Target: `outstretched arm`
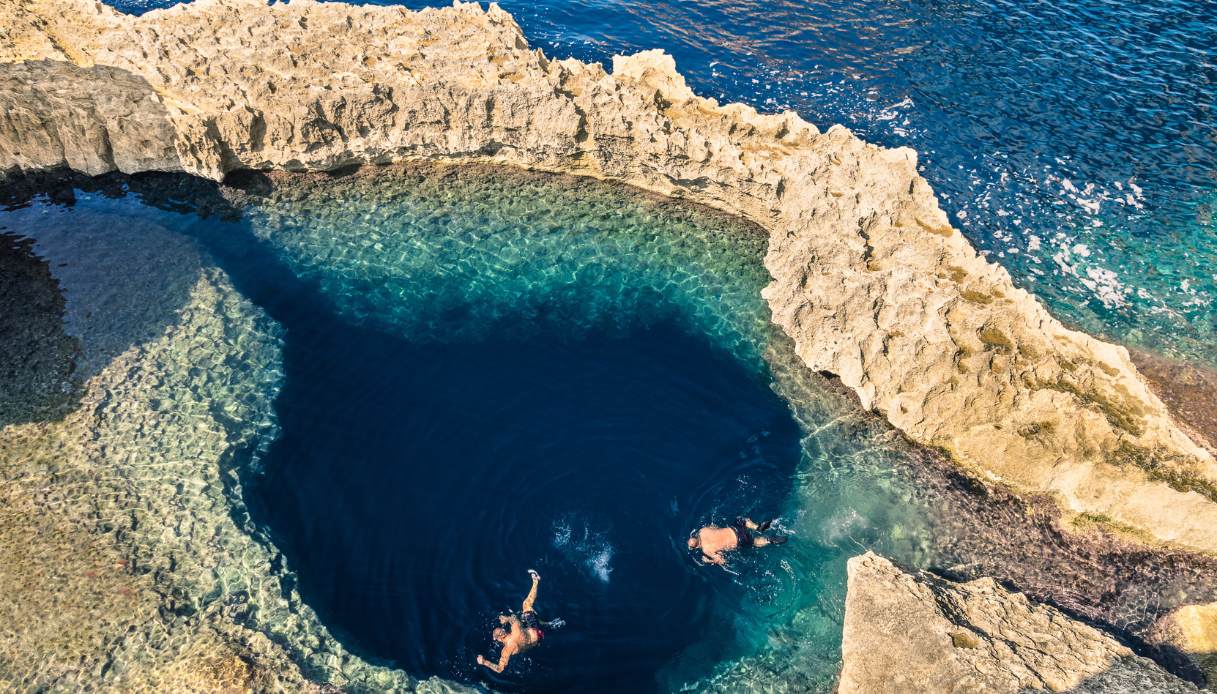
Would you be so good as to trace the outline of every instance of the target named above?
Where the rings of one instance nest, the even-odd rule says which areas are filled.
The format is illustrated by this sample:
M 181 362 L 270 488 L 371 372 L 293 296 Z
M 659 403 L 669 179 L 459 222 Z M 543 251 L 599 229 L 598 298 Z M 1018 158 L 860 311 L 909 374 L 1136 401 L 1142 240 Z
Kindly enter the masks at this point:
M 511 657 L 514 653 L 514 649 L 504 646 L 501 652 L 500 658 L 497 664 L 490 661 L 480 655 L 477 658 L 478 664 L 484 666 L 500 675 L 506 667 Z

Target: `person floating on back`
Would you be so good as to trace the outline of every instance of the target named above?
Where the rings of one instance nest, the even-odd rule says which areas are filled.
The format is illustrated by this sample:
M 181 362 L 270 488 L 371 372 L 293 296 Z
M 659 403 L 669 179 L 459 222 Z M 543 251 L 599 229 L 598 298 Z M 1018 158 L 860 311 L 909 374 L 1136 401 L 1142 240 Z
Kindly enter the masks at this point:
M 522 605 L 521 613 L 518 617 L 514 614 L 500 615 L 497 619 L 502 626 L 493 629 L 492 638 L 501 644 L 500 656 L 497 664 L 479 655 L 476 662 L 498 673 L 502 673 L 512 656 L 532 649 L 542 641 L 545 635 L 542 627 L 557 628 L 565 624 L 562 620 L 556 619 L 550 622 L 542 622 L 533 608 L 537 597 L 540 577 L 536 570 L 530 569 L 529 573 L 532 579 L 532 586 Z
M 777 545 L 784 544 L 788 539 L 784 536 L 776 535 L 768 537 L 760 535 L 769 529 L 773 521 L 768 521 L 758 524 L 749 518 L 739 518 L 730 527 L 720 527 L 712 525 L 701 528 L 693 533 L 688 540 L 688 546 L 690 550 L 700 549 L 702 562 L 723 566 L 727 563 L 723 553 L 747 547 L 764 547 L 771 544 Z

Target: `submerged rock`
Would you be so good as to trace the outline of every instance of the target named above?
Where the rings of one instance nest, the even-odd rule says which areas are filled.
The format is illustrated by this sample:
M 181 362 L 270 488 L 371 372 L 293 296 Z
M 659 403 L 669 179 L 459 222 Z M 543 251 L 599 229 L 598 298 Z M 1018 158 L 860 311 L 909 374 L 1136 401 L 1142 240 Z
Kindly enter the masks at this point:
M 32 242 L 10 233 L 0 226 L 0 429 L 10 424 L 55 417 L 71 409 L 75 386 L 73 375 L 77 344 L 64 330 L 64 302 L 62 293 L 46 262 L 32 252 Z
M 419 159 L 481 161 L 606 178 L 709 205 L 755 222 L 769 232 L 767 301 L 806 368 L 836 374 L 859 398 L 918 443 L 940 448 L 971 474 L 1029 495 L 1052 497 L 1080 525 L 1120 529 L 1129 537 L 1217 554 L 1217 461 L 1188 434 L 1207 429 L 1204 407 L 1182 428 L 1135 369 L 1126 350 L 1065 328 L 1000 268 L 980 258 L 939 207 L 910 150 L 874 148 L 838 126 L 823 133 L 792 113 L 769 115 L 695 96 L 663 52 L 616 58 L 612 71 L 574 60 L 553 61 L 529 47 L 513 18 L 493 5 L 422 11 L 299 1 L 269 6 L 260 0 L 207 0 L 130 18 L 91 0 L 18 0 L 0 8 L 0 172 L 25 173 L 64 166 L 82 172 L 182 171 L 218 180 L 238 169 L 329 170 L 354 164 Z M 176 354 L 174 342 L 191 333 L 218 345 L 226 327 L 183 320 L 161 339 L 126 350 L 85 384 L 84 406 L 59 422 L 19 424 L 0 430 L 4 471 L 0 584 L 6 587 L 5 623 L 29 623 L 31 611 L 53 616 L 0 638 L 9 687 L 74 687 L 106 674 L 122 685 L 165 689 L 304 686 L 300 662 L 338 682 L 383 687 L 413 685 L 399 673 L 365 667 L 327 638 L 293 651 L 265 635 L 281 622 L 292 635 L 314 629 L 311 614 L 287 597 L 261 606 L 260 625 L 242 627 L 248 594 L 275 595 L 275 580 L 251 585 L 253 575 L 270 574 L 266 552 L 233 519 L 231 479 L 218 463 L 269 436 L 262 428 L 229 422 L 202 401 L 243 406 L 241 393 L 203 393 L 184 402 L 207 415 L 195 421 L 166 417 L 158 408 L 178 392 L 155 382 L 170 377 L 185 394 L 219 383 L 188 374 L 195 356 Z M 954 681 L 959 691 L 1075 688 L 1080 691 L 1192 690 L 1102 633 L 982 580 L 964 584 L 904 574 L 875 556 L 852 561 L 842 691 L 935 689 Z M 1176 612 L 1163 627 L 1182 651 L 1204 653 L 1212 612 Z M 189 291 L 190 306 L 240 302 L 223 277 L 208 273 Z M 163 502 L 213 511 L 191 527 L 169 528 Z M 267 345 L 232 358 L 266 358 L 249 372 L 274 369 L 273 331 L 250 330 Z M 251 560 L 236 570 L 209 552 L 209 539 Z M 62 590 L 62 576 L 87 576 L 97 595 Z M 111 451 L 133 451 L 112 476 L 99 473 Z M 223 595 L 200 604 L 179 604 L 180 595 Z M 267 417 L 267 402 L 255 401 L 248 422 Z M 124 396 L 101 402 L 103 380 Z M 60 518 L 40 512 L 47 507 L 75 509 Z M 68 503 L 88 489 L 87 509 Z M 100 604 L 114 623 L 94 622 Z M 181 446 L 179 454 L 166 457 L 160 445 Z M 198 490 L 180 480 L 212 482 Z
M 924 573 L 916 576 L 903 572 L 888 561 L 870 552 L 849 560 L 843 643 L 844 662 L 838 690 L 840 694 L 925 691 L 976 692 L 1197 692 L 1196 687 L 1164 671 L 1153 662 L 1135 654 L 1112 637 L 1067 616 L 1051 607 L 1032 603 L 1022 595 L 1005 590 L 989 578 L 958 584 Z
M 910 150 L 869 146 L 840 126 L 823 133 L 791 112 L 766 116 L 743 104 L 722 105 L 691 93 L 668 56 L 657 50 L 615 59 L 612 72 L 575 60 L 551 60 L 529 46 L 510 14 L 469 4 L 423 11 L 300 1 L 272 6 L 258 0 L 204 0 L 129 18 L 91 0 L 29 0 L 0 7 L 0 61 L 9 62 L 0 78 L 0 170 L 27 171 L 66 166 L 94 174 L 115 169 L 185 171 L 216 179 L 238 168 L 308 170 L 417 158 L 479 160 L 614 179 L 664 194 L 692 199 L 757 222 L 771 234 L 766 264 L 774 280 L 763 294 L 808 368 L 836 374 L 859 398 L 919 443 L 942 448 L 971 473 L 1029 494 L 1047 494 L 1083 524 L 1100 523 L 1146 541 L 1217 553 L 1217 461 L 1176 424 L 1122 349 L 1065 328 L 1000 268 L 981 258 L 941 211 Z
M 1172 647 L 1191 660 L 1207 679 L 1210 689 L 1217 689 L 1217 602 L 1200 605 L 1188 605 L 1175 609 L 1161 619 L 1156 626 L 1159 641 Z

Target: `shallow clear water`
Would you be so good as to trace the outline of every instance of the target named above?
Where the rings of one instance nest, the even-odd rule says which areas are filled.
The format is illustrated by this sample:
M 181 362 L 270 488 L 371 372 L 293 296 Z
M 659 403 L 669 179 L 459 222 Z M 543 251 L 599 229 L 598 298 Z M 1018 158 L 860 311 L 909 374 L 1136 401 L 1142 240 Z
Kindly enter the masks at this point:
M 851 430 L 836 412 L 817 410 L 821 384 L 775 382 L 769 364 L 792 359 L 788 344 L 775 336 L 760 291 L 766 282 L 763 233 L 706 210 L 579 179 L 468 168 L 385 169 L 281 187 L 246 208 L 251 231 L 293 275 L 317 288 L 344 329 L 331 327 L 294 296 L 270 313 L 287 326 L 286 383 L 278 409 L 284 434 L 269 453 L 257 504 L 301 573 L 301 587 L 330 625 L 350 635 L 349 644 L 420 674 L 436 673 L 463 680 L 488 676 L 471 665 L 496 610 L 519 603 L 528 565 L 545 574 L 541 606 L 570 624 L 495 686 L 591 691 L 706 688 L 717 668 L 771 647 L 776 628 L 814 655 L 801 658 L 797 675 L 823 690 L 836 672 L 845 561 L 865 541 L 916 562 L 927 538 L 911 479 L 894 479 L 885 467 L 903 455 Z M 778 551 L 742 557 L 729 573 L 697 566 L 682 547 L 690 529 L 740 514 L 783 517 L 780 525 L 800 538 Z M 277 294 L 245 285 L 233 262 L 227 264 L 243 291 L 253 296 Z M 255 283 L 265 274 L 265 258 L 248 257 Z M 802 417 L 784 400 L 801 387 Z
M 245 471 L 257 536 L 283 544 L 274 571 L 299 570 L 299 593 L 355 652 L 405 668 L 503 687 L 596 689 L 612 660 L 633 689 L 829 691 L 838 663 L 845 558 L 866 548 L 961 576 L 992 574 L 1091 619 L 1142 634 L 1168 600 L 1213 599 L 1212 584 L 1185 566 L 1153 565 L 1103 547 L 1075 547 L 1009 499 L 987 497 L 940 469 L 794 364 L 789 345 L 771 332 L 762 300 L 764 238 L 703 211 L 659 205 L 646 196 L 540 178 L 461 175 L 444 180 L 408 173 L 386 182 L 353 178 L 289 187 L 252 202 L 238 223 L 168 212 L 127 197 L 81 193 L 71 209 L 42 200 L 0 218 L 5 239 L 29 237 L 68 291 L 64 331 L 83 342 L 77 377 L 88 378 L 128 348 L 177 321 L 190 284 L 212 263 L 284 329 L 282 374 L 206 368 L 207 351 L 194 344 L 179 357 L 194 384 L 220 372 L 250 402 L 279 393 L 274 412 L 283 435 Z M 840 121 L 874 143 L 914 146 L 943 204 L 971 240 L 1068 321 L 1117 340 L 1213 362 L 1217 185 L 1217 13 L 1210 3 L 891 2 L 506 2 L 532 42 L 553 55 L 605 61 L 614 53 L 665 47 L 699 93 L 768 109 L 793 108 L 820 127 Z M 571 622 L 506 677 L 489 680 L 471 665 L 496 610 L 518 605 L 530 563 L 544 573 L 540 607 Z M 795 540 L 780 550 L 740 557 L 732 575 L 693 567 L 678 547 L 688 526 L 740 510 L 778 513 Z M 225 542 L 212 547 L 224 570 L 203 580 L 189 563 L 175 568 L 198 602 L 252 600 L 262 627 L 300 652 L 312 652 L 296 611 L 271 601 Z M 144 519 L 139 533 L 171 535 L 184 526 Z M 160 0 L 112 0 L 128 12 L 174 3 Z M 565 474 L 556 466 L 573 458 L 583 464 Z M 233 323 L 228 299 L 215 318 Z M 147 236 L 144 221 L 172 229 Z M 175 411 L 171 392 L 155 406 Z
M 841 122 L 871 142 L 915 147 L 943 205 L 967 236 L 1067 321 L 1114 339 L 1212 362 L 1217 325 L 1214 244 L 1217 232 L 1217 10 L 1212 3 L 1187 0 L 1141 3 L 980 0 L 945 2 L 688 0 L 653 2 L 544 0 L 540 2 L 504 0 L 501 4 L 515 15 L 531 42 L 555 56 L 607 61 L 614 54 L 659 47 L 669 51 L 698 93 L 773 110 L 791 108 L 821 127 Z M 174 0 L 107 0 L 111 5 L 133 12 L 174 4 Z M 448 4 L 440 0 L 383 0 L 413 7 Z

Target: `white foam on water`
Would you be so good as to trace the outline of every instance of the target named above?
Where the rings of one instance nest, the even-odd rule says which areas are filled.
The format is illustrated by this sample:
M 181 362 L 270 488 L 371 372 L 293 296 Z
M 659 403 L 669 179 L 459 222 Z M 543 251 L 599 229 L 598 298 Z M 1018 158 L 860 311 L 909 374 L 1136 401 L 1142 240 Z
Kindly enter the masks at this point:
M 570 543 L 572 530 L 569 524 L 564 521 L 557 521 L 554 526 L 554 532 L 552 540 L 554 547 L 559 548 L 565 547 Z
M 587 565 L 598 578 L 604 583 L 608 583 L 612 571 L 611 562 L 613 555 L 613 550 L 612 546 L 607 544 L 597 553 L 588 559 Z
M 566 517 L 554 522 L 552 542 L 554 547 L 562 551 L 569 560 L 582 566 L 595 578 L 604 583 L 609 583 L 613 569 L 611 563 L 616 550 L 608 540 L 607 533 L 593 530 L 587 521 L 572 521 Z

